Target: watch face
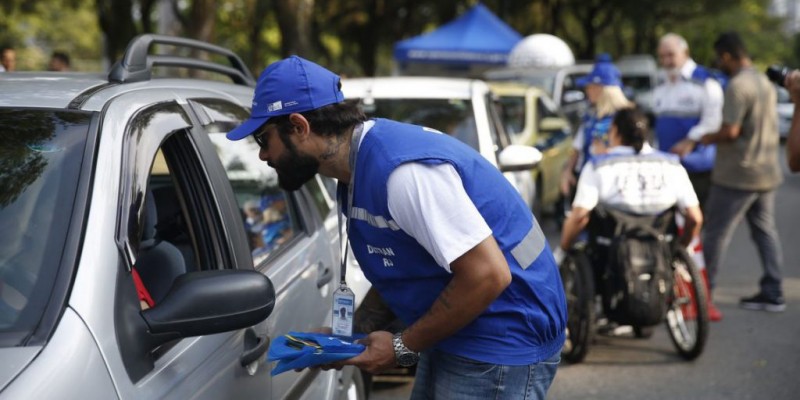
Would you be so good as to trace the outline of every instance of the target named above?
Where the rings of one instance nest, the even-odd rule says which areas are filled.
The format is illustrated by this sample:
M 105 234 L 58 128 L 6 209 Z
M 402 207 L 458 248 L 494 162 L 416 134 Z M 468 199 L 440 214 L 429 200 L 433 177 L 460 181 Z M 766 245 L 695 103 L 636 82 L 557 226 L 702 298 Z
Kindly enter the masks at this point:
M 419 356 L 413 353 L 405 353 L 398 356 L 398 365 L 402 366 L 403 367 L 409 367 L 417 363 Z

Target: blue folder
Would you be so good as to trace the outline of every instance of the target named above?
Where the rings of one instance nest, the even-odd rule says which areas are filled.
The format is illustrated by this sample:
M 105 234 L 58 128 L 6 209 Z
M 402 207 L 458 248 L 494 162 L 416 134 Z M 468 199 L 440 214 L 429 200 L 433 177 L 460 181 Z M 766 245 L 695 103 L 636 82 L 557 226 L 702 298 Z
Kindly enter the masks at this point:
M 272 369 L 271 374 L 273 376 L 289 370 L 318 366 L 352 358 L 360 354 L 367 348 L 363 345 L 353 343 L 353 341 L 363 336 L 348 338 L 339 337 L 320 333 L 289 332 L 288 334 L 276 338 L 271 345 L 268 354 L 268 361 L 278 361 L 277 365 Z

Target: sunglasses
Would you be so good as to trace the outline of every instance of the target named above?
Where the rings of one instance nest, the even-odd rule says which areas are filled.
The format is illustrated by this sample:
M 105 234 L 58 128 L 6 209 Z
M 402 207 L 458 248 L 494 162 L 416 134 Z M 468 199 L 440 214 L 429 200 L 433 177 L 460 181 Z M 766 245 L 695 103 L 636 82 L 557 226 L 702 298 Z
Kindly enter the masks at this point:
M 256 143 L 262 148 L 266 148 L 267 146 L 266 140 L 267 142 L 266 133 L 267 133 L 266 129 L 263 129 L 253 134 L 253 137 Z

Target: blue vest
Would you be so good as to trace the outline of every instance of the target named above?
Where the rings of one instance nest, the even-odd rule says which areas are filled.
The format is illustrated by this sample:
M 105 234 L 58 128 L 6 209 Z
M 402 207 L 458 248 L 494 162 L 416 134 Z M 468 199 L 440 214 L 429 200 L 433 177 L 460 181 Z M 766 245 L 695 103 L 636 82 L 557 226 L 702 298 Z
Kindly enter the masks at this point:
M 608 145 L 608 134 L 615 114 L 608 115 L 601 118 L 595 117 L 593 113 L 588 112 L 583 116 L 584 140 L 582 151 L 583 157 L 583 161 L 579 167 L 582 168 L 593 156 L 591 153 L 591 147 L 594 140 L 599 140 Z
M 658 148 L 662 151 L 667 152 L 678 142 L 686 138 L 691 128 L 698 124 L 700 120 L 700 115 L 665 115 L 656 118 L 655 129 L 656 135 L 658 139 Z M 698 143 L 692 152 L 682 159 L 681 162 L 688 172 L 705 172 L 709 171 L 713 168 L 716 151 L 716 145 L 704 145 Z M 707 79 L 716 79 L 716 75 L 701 66 L 697 66 L 693 72 L 691 79 L 695 83 L 702 86 Z
M 566 321 L 566 303 L 558 268 L 539 226 L 520 196 L 498 170 L 471 148 L 451 136 L 426 131 L 422 127 L 376 118 L 375 124 L 364 137 L 357 154 L 354 182 L 353 204 L 350 213 L 349 239 L 354 254 L 367 278 L 399 318 L 410 325 L 426 313 L 452 278 L 416 240 L 401 230 L 392 219 L 388 209 L 387 181 L 394 169 L 403 163 L 414 162 L 435 165 L 449 162 L 460 175 L 467 193 L 490 228 L 510 267 L 512 281 L 508 288 L 476 319 L 451 336 L 437 343 L 435 347 L 445 352 L 488 363 L 512 365 L 526 365 L 546 359 L 560 350 L 564 342 Z M 346 199 L 346 187 L 340 184 L 339 196 Z

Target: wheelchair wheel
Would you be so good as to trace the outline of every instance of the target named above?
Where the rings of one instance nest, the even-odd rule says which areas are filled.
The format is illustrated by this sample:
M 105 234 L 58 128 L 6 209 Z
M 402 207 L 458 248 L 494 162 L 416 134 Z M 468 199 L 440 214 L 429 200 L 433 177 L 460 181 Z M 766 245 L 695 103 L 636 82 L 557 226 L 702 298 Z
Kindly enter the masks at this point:
M 679 354 L 686 360 L 693 360 L 701 354 L 707 339 L 709 328 L 709 316 L 707 306 L 707 293 L 700 272 L 684 248 L 678 248 L 674 251 L 672 259 L 673 287 L 671 295 L 668 299 L 668 306 L 666 318 L 666 322 L 669 334 Z
M 591 265 L 586 255 L 580 252 L 572 251 L 564 260 L 560 267 L 560 272 L 565 291 L 567 304 L 567 337 L 561 355 L 567 362 L 574 363 L 582 362 L 588 351 L 588 347 L 594 333 L 595 320 L 594 303 L 594 280 Z

